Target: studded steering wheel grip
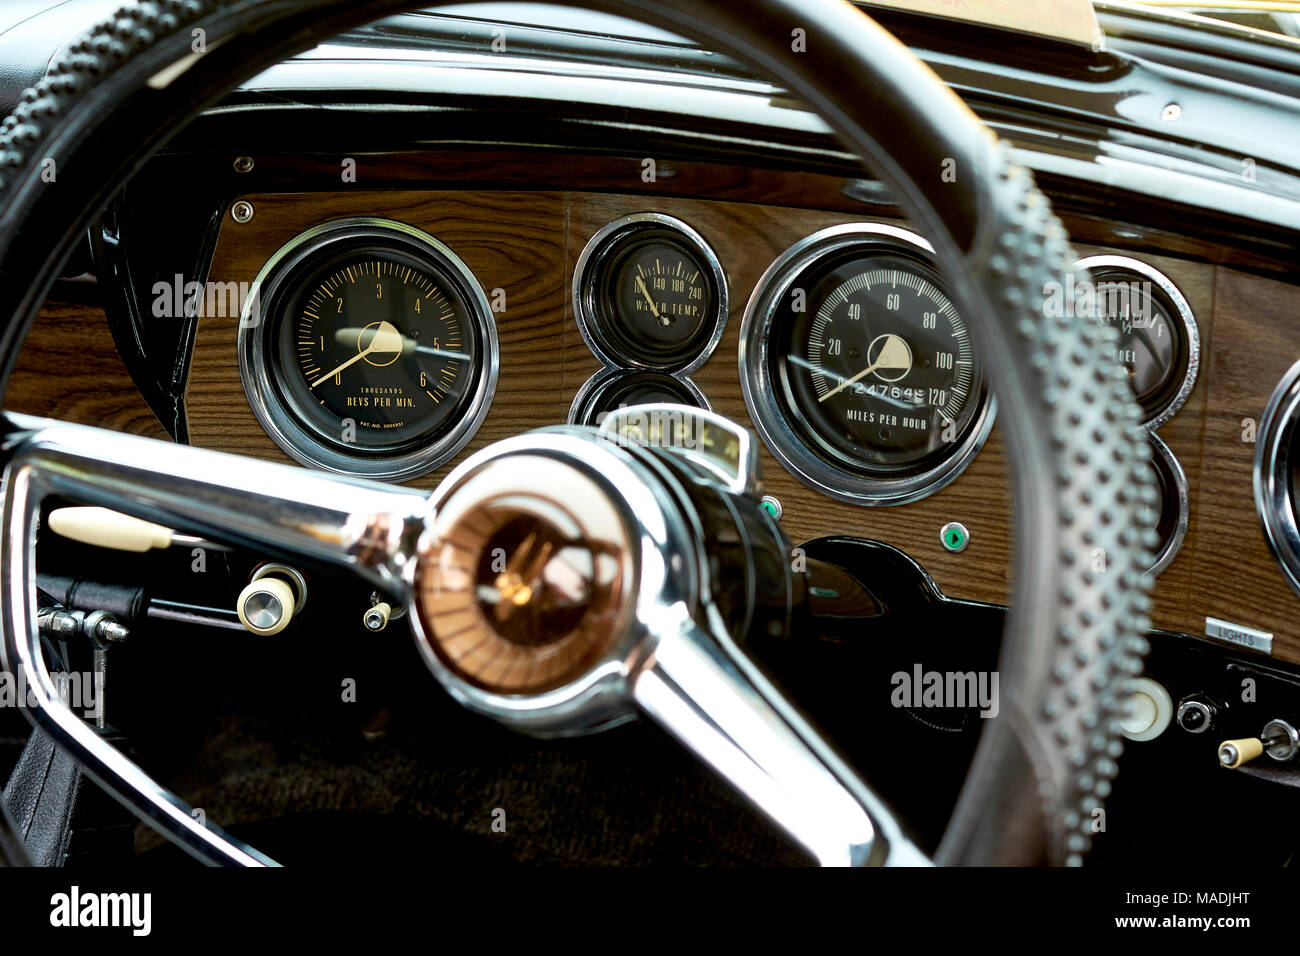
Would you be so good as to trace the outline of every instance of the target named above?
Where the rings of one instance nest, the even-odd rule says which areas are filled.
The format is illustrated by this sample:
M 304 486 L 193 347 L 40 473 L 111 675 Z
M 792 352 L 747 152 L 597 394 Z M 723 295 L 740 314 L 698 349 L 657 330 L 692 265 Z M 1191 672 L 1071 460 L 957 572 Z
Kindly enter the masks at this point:
M 1000 662 L 1001 714 L 990 721 L 937 858 L 948 863 L 1079 862 L 1088 847 L 1094 817 L 1110 788 L 1121 746 L 1117 717 L 1129 677 L 1140 670 L 1150 607 L 1144 570 L 1155 532 L 1143 523 L 1143 505 L 1155 495 L 1137 410 L 1119 370 L 1106 356 L 1115 333 L 1093 321 L 1051 313 L 1049 290 L 1063 284 L 1075 258 L 1047 202 L 977 118 L 925 65 L 860 11 L 838 0 L 757 0 L 741 5 L 718 0 L 589 0 L 575 4 L 655 23 L 737 56 L 807 101 L 890 189 L 913 224 L 935 247 L 938 266 L 968 318 L 997 396 L 1014 478 L 1017 538 L 1014 595 Z M 0 128 L 0 379 L 6 381 L 19 346 L 68 253 L 111 192 L 197 110 L 258 70 L 360 22 L 418 5 L 400 0 L 148 0 L 125 8 L 66 49 Z

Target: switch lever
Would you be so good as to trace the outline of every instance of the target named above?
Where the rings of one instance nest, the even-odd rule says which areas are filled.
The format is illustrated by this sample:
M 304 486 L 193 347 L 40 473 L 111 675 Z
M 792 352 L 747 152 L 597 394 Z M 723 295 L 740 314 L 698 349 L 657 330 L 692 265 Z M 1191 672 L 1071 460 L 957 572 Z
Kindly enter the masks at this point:
M 1266 753 L 1275 761 L 1282 762 L 1291 760 L 1300 750 L 1300 733 L 1287 721 L 1274 719 L 1268 722 L 1259 736 L 1222 741 L 1218 749 L 1218 757 L 1222 766 L 1228 769 L 1236 769 Z

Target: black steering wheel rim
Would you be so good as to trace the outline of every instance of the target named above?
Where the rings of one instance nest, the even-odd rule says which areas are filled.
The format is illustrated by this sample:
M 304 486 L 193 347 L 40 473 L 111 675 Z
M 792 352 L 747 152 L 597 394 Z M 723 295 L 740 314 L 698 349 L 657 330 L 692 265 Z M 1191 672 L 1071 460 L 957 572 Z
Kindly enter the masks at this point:
M 1122 748 L 1118 726 L 1127 679 L 1140 670 L 1150 607 L 1144 570 L 1152 535 L 1141 515 L 1152 486 L 1136 409 L 1120 370 L 1105 359 L 1111 329 L 1045 312 L 1046 290 L 1071 270 L 1075 257 L 1047 202 L 976 117 L 914 55 L 856 9 L 838 0 L 766 0 L 734 7 L 720 0 L 601 0 L 577 4 L 654 22 L 735 55 L 807 100 L 894 194 L 910 220 L 934 245 L 939 268 L 967 315 L 986 362 L 1008 439 L 1017 507 L 1015 589 L 1000 665 L 1004 701 L 987 730 L 937 858 L 945 863 L 1081 862 Z M 0 386 L 69 251 L 103 203 L 185 120 L 257 70 L 361 22 L 417 5 L 403 0 L 147 0 L 124 10 L 67 50 L 0 129 Z

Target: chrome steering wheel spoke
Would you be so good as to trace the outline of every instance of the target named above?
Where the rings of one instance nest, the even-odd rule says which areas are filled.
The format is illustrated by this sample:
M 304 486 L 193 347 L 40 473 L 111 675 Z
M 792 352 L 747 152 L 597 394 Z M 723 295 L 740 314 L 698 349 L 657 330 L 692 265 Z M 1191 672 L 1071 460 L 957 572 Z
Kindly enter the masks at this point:
M 422 492 L 25 416 L 6 415 L 2 542 L 8 556 L 0 598 L 4 619 L 3 665 L 31 686 L 31 719 L 80 762 L 84 770 L 154 828 L 205 863 L 242 866 L 274 865 L 274 861 L 206 821 L 103 738 L 62 701 L 43 660 L 36 620 L 35 554 L 41 503 L 51 495 L 97 505 L 232 545 L 350 572 L 418 607 L 415 638 L 436 676 L 461 703 L 526 733 L 542 736 L 595 731 L 643 713 L 660 724 L 824 865 L 925 864 L 883 802 L 844 764 L 727 634 L 698 580 L 697 542 L 668 472 L 592 433 L 561 429 L 511 439 L 469 458 L 431 498 Z M 443 624 L 463 620 L 456 593 L 440 587 L 461 575 L 443 556 L 466 548 L 465 526 L 487 527 L 504 507 L 512 522 L 527 514 L 544 521 L 561 520 L 554 501 L 566 501 L 598 563 L 615 562 L 597 618 L 606 632 L 579 636 L 605 648 L 565 677 L 562 684 L 485 689 L 492 662 L 475 671 Z M 478 625 L 486 635 L 495 616 L 485 613 Z
M 824 866 L 929 866 L 929 859 L 911 842 L 882 800 L 843 762 L 718 624 L 706 628 L 687 618 L 657 640 L 651 660 L 632 682 L 637 705 L 749 800 Z
M 91 428 L 8 413 L 1 453 L 5 462 L 1 534 L 6 557 L 0 599 L 4 636 L 0 657 L 7 672 L 26 681 L 34 706 L 27 714 L 80 763 L 85 771 L 151 826 L 201 860 L 219 865 L 264 866 L 275 862 L 213 825 L 199 820 L 185 804 L 104 739 L 62 701 L 43 660 L 36 622 L 35 548 L 41 502 L 51 496 L 66 497 L 264 553 L 340 567 L 393 594 L 406 594 L 404 575 L 428 510 L 427 494 Z

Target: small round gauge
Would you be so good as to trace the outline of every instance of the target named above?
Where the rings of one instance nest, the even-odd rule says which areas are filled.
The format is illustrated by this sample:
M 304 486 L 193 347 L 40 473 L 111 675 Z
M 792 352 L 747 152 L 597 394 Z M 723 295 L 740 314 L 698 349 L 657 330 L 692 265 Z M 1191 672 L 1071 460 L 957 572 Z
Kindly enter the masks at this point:
M 1125 256 L 1094 256 L 1079 261 L 1078 267 L 1090 271 L 1099 321 L 1116 329 L 1119 339 L 1113 359 L 1126 370 L 1134 395 L 1142 408 L 1144 422 L 1153 428 L 1167 421 L 1184 404 L 1193 387 L 1199 364 L 1199 332 L 1189 304 L 1169 278 L 1143 262 Z
M 951 481 L 971 459 L 992 427 L 992 404 L 966 323 L 944 288 L 928 244 L 916 234 L 882 225 L 858 224 L 825 229 L 787 251 L 763 277 L 747 309 L 741 336 L 742 381 L 752 418 L 775 455 L 801 479 L 831 495 L 861 504 L 895 504 L 915 500 Z
M 1169 448 L 1153 433 L 1149 438 L 1151 453 L 1151 465 L 1156 477 L 1157 498 L 1149 507 L 1153 510 L 1148 522 L 1154 526 L 1158 541 L 1152 566 L 1147 573 L 1155 575 L 1164 570 L 1178 553 L 1185 538 L 1189 524 L 1189 492 L 1185 474 L 1180 464 Z
M 259 276 L 240 329 L 241 373 L 254 410 L 277 443 L 299 461 L 339 472 L 389 478 L 410 477 L 430 470 L 464 446 L 486 412 L 496 374 L 495 331 L 487 301 L 467 267 L 437 240 L 402 224 L 369 220 L 340 220 L 302 234 L 279 251 Z
M 717 258 L 700 235 L 680 220 L 658 214 L 646 213 L 628 216 L 608 224 L 593 236 L 579 259 L 574 278 L 574 310 L 585 341 L 606 366 L 652 369 L 677 373 L 691 372 L 705 361 L 719 340 L 727 317 L 726 282 Z
M 709 406 L 703 394 L 690 380 L 655 371 L 607 369 L 593 376 L 579 391 L 570 409 L 568 420 L 571 424 L 599 426 L 607 414 L 624 407 L 649 404 L 667 404 L 686 405 L 708 410 Z

